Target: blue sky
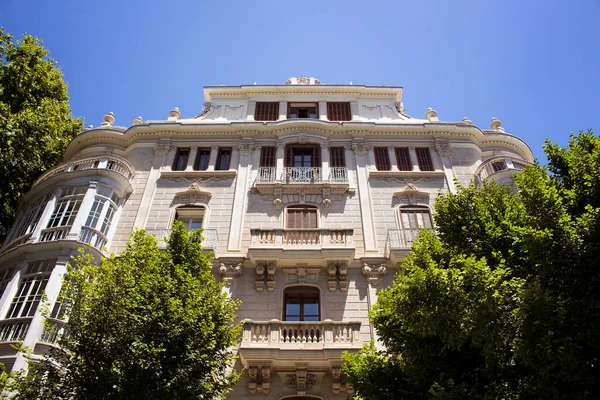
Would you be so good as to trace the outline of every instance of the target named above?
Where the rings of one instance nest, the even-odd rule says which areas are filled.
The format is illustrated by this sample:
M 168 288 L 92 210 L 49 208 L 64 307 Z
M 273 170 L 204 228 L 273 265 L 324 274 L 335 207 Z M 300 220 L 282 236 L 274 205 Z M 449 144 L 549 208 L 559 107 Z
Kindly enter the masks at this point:
M 404 86 L 404 103 L 407 114 L 423 118 L 428 107 L 435 108 L 442 120 L 457 121 L 466 116 L 481 128 L 488 128 L 492 116 L 501 119 L 506 130 L 526 140 L 538 158 L 544 161 L 542 146 L 544 137 L 565 145 L 570 132 L 594 127 L 599 135 L 600 91 L 600 4 L 600 0 L 546 1 L 515 0 L 479 1 L 350 1 L 199 1 L 107 0 L 91 2 L 76 0 L 1 0 L 0 5 L 0 25 L 16 36 L 26 33 L 42 37 L 53 58 L 57 60 L 70 87 L 71 103 L 74 114 L 97 126 L 108 111 L 113 111 L 118 125 L 128 126 L 137 115 L 147 119 L 166 119 L 170 109 L 178 105 L 184 118 L 199 114 L 203 101 L 202 86 L 223 84 L 282 83 L 289 77 L 304 75 L 317 77 L 324 83 L 382 85 Z

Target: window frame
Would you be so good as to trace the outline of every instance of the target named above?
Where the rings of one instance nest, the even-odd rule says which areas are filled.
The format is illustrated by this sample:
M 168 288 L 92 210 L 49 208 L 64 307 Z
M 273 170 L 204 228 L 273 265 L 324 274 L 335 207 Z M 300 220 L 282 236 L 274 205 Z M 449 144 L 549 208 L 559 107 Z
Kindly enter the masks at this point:
M 12 299 L 3 319 L 30 318 L 34 317 L 43 299 L 46 288 L 52 271 L 56 265 L 56 259 L 46 259 L 29 262 L 23 274 L 19 280 L 17 291 Z
M 187 229 L 191 231 L 199 228 L 190 228 L 191 224 L 193 219 L 201 219 L 200 228 L 206 229 L 207 223 L 208 207 L 204 205 L 198 204 L 183 204 L 175 208 L 172 222 L 171 225 L 172 227 L 176 220 L 183 222 Z M 190 220 L 186 223 L 185 219 L 179 219 L 179 213 L 190 214 L 186 218 Z
M 420 171 L 435 171 L 434 164 L 433 166 L 433 161 L 430 149 L 427 147 L 416 147 L 415 151 L 417 158 L 417 163 Z
M 259 167 L 276 167 L 276 162 L 277 158 L 276 151 L 276 147 L 270 146 L 266 146 L 261 148 L 261 153 L 260 158 Z
M 345 168 L 346 166 L 345 153 L 345 148 L 343 147 L 330 147 L 330 167 L 333 168 Z
M 391 162 L 389 156 L 389 152 L 387 147 L 374 147 L 373 150 L 375 162 L 375 166 L 378 171 L 391 171 Z
M 283 301 L 282 320 L 289 322 L 317 322 L 322 321 L 321 300 L 321 292 L 320 288 L 313 286 L 290 286 L 283 289 Z M 308 303 L 307 300 L 316 300 L 317 308 L 317 314 L 308 314 L 309 317 L 316 316 L 317 320 L 306 320 L 305 305 L 315 303 Z M 288 314 L 288 300 L 299 300 L 299 314 Z M 297 316 L 299 321 L 297 321 L 288 318 L 290 317 L 296 317 Z
M 350 102 L 327 102 L 327 119 L 330 121 L 339 121 L 337 122 L 352 121 L 352 114 Z
M 287 107 L 287 119 L 319 119 L 319 102 L 288 102 Z M 297 112 L 295 113 L 296 117 L 292 117 L 292 109 L 306 109 L 310 109 L 315 108 L 315 118 L 310 117 L 311 113 L 309 111 L 307 117 L 299 117 Z
M 256 105 L 254 115 L 254 120 L 264 122 L 273 121 L 277 121 L 279 118 L 279 114 L 280 102 L 256 102 Z
M 209 148 L 198 148 L 196 158 L 194 161 L 194 170 L 199 171 L 203 171 L 207 170 L 209 165 L 210 159 L 211 149 Z
M 230 147 L 226 147 L 222 148 L 219 148 L 215 165 L 215 170 L 220 171 L 226 171 L 230 169 L 232 156 L 232 148 Z M 223 161 L 224 153 L 225 153 L 228 152 L 227 158 L 226 165 L 222 165 Z
M 395 153 L 397 166 L 399 171 L 412 171 L 413 167 L 412 162 L 410 156 L 410 151 L 408 147 L 395 147 Z
M 189 159 L 190 153 L 190 148 L 177 148 L 177 149 L 172 167 L 173 172 L 174 171 L 184 171 L 186 170 Z
M 314 230 L 319 229 L 319 207 L 312 205 L 297 204 L 286 207 L 285 216 L 285 229 L 301 229 Z M 292 224 L 290 222 L 290 214 L 295 214 L 298 213 L 301 215 L 299 219 L 300 227 L 296 226 L 298 221 L 295 215 Z M 312 221 L 310 215 L 310 214 L 314 214 L 314 227 L 310 226 Z M 309 226 L 305 226 L 307 220 Z M 304 215 L 306 212 L 306 216 Z

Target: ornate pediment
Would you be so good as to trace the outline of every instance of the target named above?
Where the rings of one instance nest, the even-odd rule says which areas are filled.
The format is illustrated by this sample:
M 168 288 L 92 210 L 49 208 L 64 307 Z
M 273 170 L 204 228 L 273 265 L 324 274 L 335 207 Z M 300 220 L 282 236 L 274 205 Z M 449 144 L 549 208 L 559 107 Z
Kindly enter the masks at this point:
M 212 193 L 204 190 L 202 188 L 199 184 L 198 182 L 193 182 L 186 190 L 178 192 L 174 195 L 177 197 L 192 196 L 197 197 L 201 197 L 199 198 L 205 197 L 209 199 L 212 197 Z

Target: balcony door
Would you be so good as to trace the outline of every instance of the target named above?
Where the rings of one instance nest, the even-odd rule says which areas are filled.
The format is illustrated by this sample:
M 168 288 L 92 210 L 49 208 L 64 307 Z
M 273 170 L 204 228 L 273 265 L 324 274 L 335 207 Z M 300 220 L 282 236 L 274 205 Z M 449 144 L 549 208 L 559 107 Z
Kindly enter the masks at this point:
M 296 147 L 287 147 L 286 149 L 285 166 L 288 167 L 300 168 L 301 167 L 306 168 L 317 167 L 321 167 L 320 151 L 320 147 L 316 146 L 298 146 Z

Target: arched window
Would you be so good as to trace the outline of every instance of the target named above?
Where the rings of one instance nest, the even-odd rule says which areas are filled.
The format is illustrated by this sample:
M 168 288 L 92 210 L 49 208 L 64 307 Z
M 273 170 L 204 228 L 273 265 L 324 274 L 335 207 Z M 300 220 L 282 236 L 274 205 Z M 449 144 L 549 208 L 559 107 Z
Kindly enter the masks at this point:
M 203 227 L 203 223 L 205 215 L 205 207 L 201 206 L 188 205 L 188 206 L 177 207 L 176 211 L 175 220 L 183 222 L 186 227 L 190 230 L 194 230 Z
M 287 208 L 286 228 L 291 229 L 314 229 L 318 228 L 318 218 L 317 207 L 313 206 L 299 205 L 295 205 Z
M 284 311 L 283 320 L 288 321 L 320 321 L 320 315 L 319 288 L 311 287 L 299 286 L 301 287 L 291 287 L 284 290 Z
M 420 229 L 424 229 L 433 230 L 433 224 L 429 208 L 424 206 L 402 206 L 400 209 L 400 220 L 402 240 L 406 246 L 411 246 L 413 241 Z

